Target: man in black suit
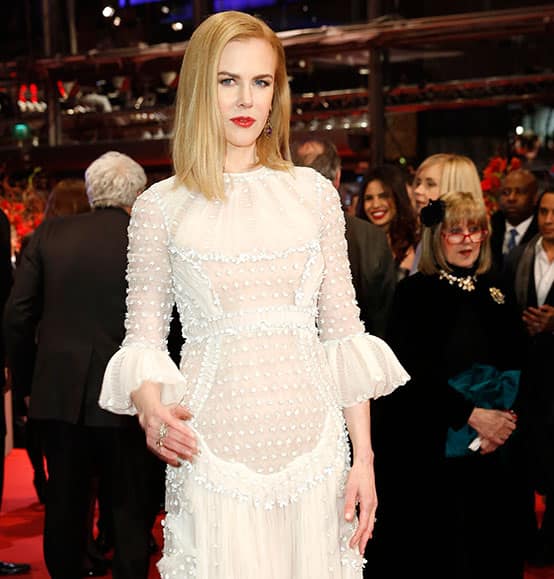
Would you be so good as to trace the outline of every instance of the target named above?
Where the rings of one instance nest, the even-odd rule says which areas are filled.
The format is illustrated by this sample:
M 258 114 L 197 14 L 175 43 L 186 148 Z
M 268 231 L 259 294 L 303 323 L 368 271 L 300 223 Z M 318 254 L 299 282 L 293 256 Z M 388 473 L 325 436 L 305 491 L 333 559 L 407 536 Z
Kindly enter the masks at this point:
M 522 435 L 521 459 L 525 467 L 519 470 L 525 473 L 523 503 L 522 526 L 527 529 L 527 541 L 532 550 L 530 559 L 538 564 L 554 564 L 554 396 L 552 362 L 554 354 L 554 186 L 547 189 L 538 200 L 537 220 L 539 233 L 526 244 L 517 248 L 508 258 L 505 272 L 509 286 L 522 313 L 522 319 L 528 336 L 526 356 L 517 404 L 518 416 L 518 427 Z M 534 490 L 546 496 L 546 506 L 541 527 L 537 534 L 534 516 Z
M 9 360 L 15 372 L 25 372 L 26 356 L 36 342 L 36 361 L 33 372 L 29 416 L 41 423 L 49 475 L 45 509 L 44 556 L 50 575 L 55 579 L 78 579 L 81 575 L 86 546 L 92 481 L 97 474 L 110 488 L 114 538 L 113 577 L 119 579 L 146 579 L 149 565 L 149 535 L 152 522 L 147 474 L 152 456 L 147 452 L 143 434 L 135 417 L 114 415 L 101 409 L 97 404 L 106 365 L 123 340 L 125 311 L 127 230 L 131 206 L 147 184 L 143 168 L 130 158 L 117 152 L 109 152 L 96 159 L 84 174 L 92 212 L 44 221 L 36 230 L 23 255 L 6 308 L 4 322 Z
M 346 228 L 345 233 L 352 278 L 361 317 L 367 332 L 384 338 L 389 310 L 396 283 L 396 271 L 393 258 L 385 235 L 381 229 L 373 224 L 345 214 Z M 339 188 L 341 176 L 341 159 L 333 142 L 326 141 L 310 140 L 293 146 L 293 162 L 299 166 L 309 166 L 318 171 L 332 182 L 335 188 Z
M 499 272 L 503 269 L 504 258 L 516 247 L 526 243 L 538 233 L 537 220 L 534 214 L 538 187 L 537 179 L 530 171 L 523 169 L 517 169 L 508 173 L 504 179 L 499 197 L 499 210 L 492 215 L 491 220 L 492 235 L 490 240 L 493 263 Z
M 11 233 L 10 224 L 8 219 L 4 212 L 0 209 L 0 312 L 3 311 L 12 283 L 11 246 Z M 0 504 L 2 504 L 4 475 L 4 456 L 5 440 L 7 432 L 6 428 L 4 400 L 4 391 L 6 384 L 4 368 L 5 366 L 5 351 L 3 335 L 0 335 L 0 393 L 3 393 L 0 397 Z M 8 576 L 30 573 L 30 566 L 27 564 L 0 561 L 0 576 Z

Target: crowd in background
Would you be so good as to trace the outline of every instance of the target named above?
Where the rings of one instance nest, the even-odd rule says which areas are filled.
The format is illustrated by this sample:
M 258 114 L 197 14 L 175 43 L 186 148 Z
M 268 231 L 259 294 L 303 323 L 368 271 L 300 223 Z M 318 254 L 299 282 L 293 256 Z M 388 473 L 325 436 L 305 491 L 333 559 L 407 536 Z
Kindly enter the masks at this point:
M 503 164 L 508 169 L 499 181 L 495 211 L 485 200 L 478 170 L 470 158 L 454 154 L 435 154 L 423 160 L 412 176 L 393 164 L 371 168 L 364 177 L 358 196 L 345 210 L 365 223 L 366 233 L 354 235 L 353 217 L 346 217 L 346 233 L 355 289 L 362 312 L 371 307 L 377 294 L 367 294 L 367 287 L 381 287 L 379 319 L 363 316 L 368 331 L 382 333 L 412 377 L 409 383 L 392 394 L 372 402 L 372 434 L 379 502 L 374 538 L 368 548 L 367 577 L 392 578 L 417 575 L 463 579 L 482 577 L 522 578 L 525 562 L 541 566 L 554 563 L 553 503 L 554 499 L 554 400 L 549 360 L 554 350 L 554 183 L 547 171 L 533 172 L 523 163 Z M 293 149 L 295 163 L 314 167 L 339 186 L 341 163 L 333 143 L 314 140 L 300 143 Z M 362 264 L 358 244 L 379 229 L 385 235 L 394 272 L 392 279 L 371 265 L 380 251 L 378 243 Z M 543 495 L 547 507 L 539 529 L 534 509 L 535 492 Z
M 367 553 L 367 576 L 376 579 L 419 575 L 465 579 L 498 577 L 521 579 L 525 561 L 538 565 L 554 565 L 554 399 L 549 361 L 554 351 L 554 183 L 548 173 L 536 173 L 523 162 L 502 173 L 494 211 L 485 203 L 480 176 L 474 163 L 467 157 L 443 152 L 424 159 L 413 172 L 393 163 L 369 168 L 357 193 L 344 208 L 349 259 L 358 303 L 367 332 L 386 338 L 413 379 L 404 387 L 372 404 L 372 431 L 379 502 L 375 532 Z M 26 445 L 33 467 L 38 498 L 46 504 L 45 555 L 50 569 L 67 568 L 67 544 L 73 544 L 74 566 L 86 574 L 105 572 L 111 550 L 115 548 L 114 565 L 135 565 L 129 576 L 143 577 L 148 563 L 130 555 L 135 551 L 152 552 L 151 526 L 162 501 L 160 465 L 136 450 L 144 441 L 132 418 L 114 419 L 96 406 L 101 376 L 107 360 L 123 338 L 126 232 L 130 207 L 147 182 L 143 170 L 128 157 L 109 154 L 95 162 L 84 180 L 62 180 L 49 194 L 43 226 L 25 237 L 15 260 L 15 285 L 6 307 L 4 322 L 12 384 L 22 407 L 31 409 L 26 422 Z M 332 142 L 313 140 L 293 143 L 293 163 L 315 168 L 341 189 L 341 158 Z M 104 359 L 90 360 L 86 336 L 106 332 Z M 75 360 L 57 360 L 55 344 L 58 339 L 75 340 Z M 484 400 L 458 384 L 486 384 L 496 398 Z M 123 501 L 121 481 L 140 480 L 143 490 Z M 63 322 L 82 315 L 79 334 L 63 336 Z M 540 529 L 535 514 L 535 492 L 544 496 L 546 508 Z M 177 319 L 169 339 L 177 358 L 180 339 Z M 96 500 L 100 507 L 100 531 L 92 528 Z M 74 437 L 73 447 L 64 454 L 58 441 Z M 129 501 L 132 497 L 147 514 L 139 518 Z M 56 472 L 57 488 L 48 488 L 47 474 Z M 469 437 L 463 443 L 451 441 L 461 430 Z M 74 397 L 76 378 L 82 384 L 81 395 Z M 85 468 L 82 453 L 96 458 Z M 66 527 L 62 552 L 58 529 Z M 126 465 L 122 457 L 132 454 L 136 463 Z M 129 521 L 134 521 L 134 539 L 129 539 Z M 60 421 L 69 425 L 65 430 L 54 425 Z M 44 287 L 45 276 L 53 285 Z

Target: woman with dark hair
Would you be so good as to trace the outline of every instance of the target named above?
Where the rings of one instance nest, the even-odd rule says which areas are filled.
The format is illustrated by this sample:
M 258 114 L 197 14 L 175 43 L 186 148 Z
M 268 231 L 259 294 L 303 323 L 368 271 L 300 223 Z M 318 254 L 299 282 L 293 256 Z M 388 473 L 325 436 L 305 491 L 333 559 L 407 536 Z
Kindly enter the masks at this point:
M 385 231 L 399 271 L 399 277 L 403 277 L 410 269 L 414 254 L 414 249 L 417 242 L 417 222 L 415 213 L 406 188 L 406 180 L 400 169 L 391 165 L 383 165 L 373 169 L 367 174 L 361 187 L 362 195 L 362 202 L 357 205 L 357 216 L 371 222 L 380 227 Z
M 63 179 L 56 184 L 49 195 L 45 210 L 44 219 L 84 213 L 90 211 L 90 205 L 86 193 L 85 181 L 83 179 L 71 178 Z

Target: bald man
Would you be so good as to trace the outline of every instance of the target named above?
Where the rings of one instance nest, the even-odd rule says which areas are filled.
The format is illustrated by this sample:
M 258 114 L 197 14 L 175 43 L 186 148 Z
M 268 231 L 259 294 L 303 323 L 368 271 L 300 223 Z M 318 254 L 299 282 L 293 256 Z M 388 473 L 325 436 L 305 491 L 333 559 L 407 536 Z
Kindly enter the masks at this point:
M 527 242 L 537 234 L 538 230 L 535 211 L 538 189 L 538 183 L 536 178 L 530 171 L 523 169 L 517 169 L 507 174 L 503 181 L 499 197 L 499 210 L 491 218 L 492 233 L 491 238 L 491 247 L 494 265 L 500 271 L 503 267 L 505 258 L 516 247 Z

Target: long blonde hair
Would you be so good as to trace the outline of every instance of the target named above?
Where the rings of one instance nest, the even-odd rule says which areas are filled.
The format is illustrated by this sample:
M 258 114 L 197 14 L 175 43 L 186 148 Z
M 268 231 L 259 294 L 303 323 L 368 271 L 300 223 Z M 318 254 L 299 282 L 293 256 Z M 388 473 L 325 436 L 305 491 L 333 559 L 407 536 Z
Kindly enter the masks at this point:
M 291 102 L 284 49 L 278 37 L 262 20 L 234 10 L 215 14 L 206 19 L 194 32 L 187 46 L 181 68 L 177 92 L 172 152 L 173 162 L 177 182 L 184 185 L 191 190 L 200 192 L 210 199 L 224 199 L 223 173 L 225 150 L 225 141 L 222 120 L 219 113 L 217 93 L 217 72 L 222 51 L 230 41 L 257 38 L 266 40 L 272 47 L 277 57 L 272 105 L 270 114 L 271 134 L 262 133 L 258 138 L 256 145 L 259 163 L 274 169 L 284 170 L 290 167 L 289 132 Z
M 475 165 L 471 159 L 463 155 L 449 154 L 443 162 L 440 184 L 440 196 L 452 191 L 460 191 L 469 192 L 477 202 L 484 204 L 483 194 L 479 174 Z

